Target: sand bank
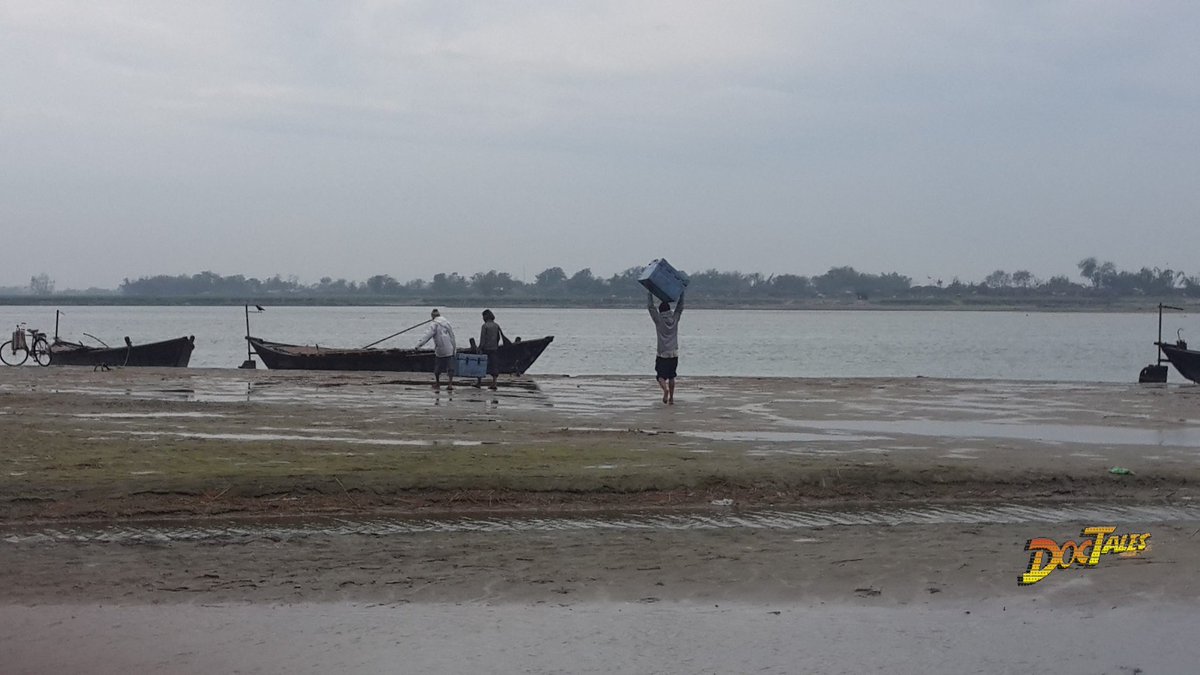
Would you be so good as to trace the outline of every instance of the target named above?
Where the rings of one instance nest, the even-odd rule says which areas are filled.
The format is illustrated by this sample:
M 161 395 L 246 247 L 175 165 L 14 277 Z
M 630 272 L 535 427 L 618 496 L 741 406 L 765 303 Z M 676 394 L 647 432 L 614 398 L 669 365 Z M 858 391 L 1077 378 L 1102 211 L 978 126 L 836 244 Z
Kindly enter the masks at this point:
M 468 388 L 447 392 L 377 374 L 12 369 L 0 372 L 0 500 L 0 645 L 8 672 L 466 672 L 1031 672 L 1185 672 L 1198 655 L 1189 633 L 1200 617 L 1200 516 L 1196 488 L 1200 472 L 1200 387 L 922 380 L 795 380 L 700 378 L 683 381 L 676 406 L 661 405 L 652 382 L 628 378 L 538 378 L 491 391 Z M 1083 528 L 1100 524 L 1151 535 L 1145 551 L 1059 571 L 1031 586 L 1018 586 L 1031 537 L 1078 541 Z
M 723 498 L 747 507 L 839 500 L 1009 499 L 1013 497 L 1167 499 L 1193 495 L 1200 473 L 1200 389 L 1196 387 L 932 380 L 827 380 L 696 378 L 683 381 L 676 406 L 661 405 L 652 381 L 630 378 L 539 378 L 504 387 L 498 392 L 469 388 L 441 392 L 379 374 L 245 372 L 233 370 L 92 370 L 23 368 L 0 370 L 0 430 L 7 441 L 0 453 L 0 491 L 7 520 L 136 516 L 504 509 L 522 510 L 704 505 Z M 1134 475 L 1110 475 L 1113 466 L 1129 468 Z

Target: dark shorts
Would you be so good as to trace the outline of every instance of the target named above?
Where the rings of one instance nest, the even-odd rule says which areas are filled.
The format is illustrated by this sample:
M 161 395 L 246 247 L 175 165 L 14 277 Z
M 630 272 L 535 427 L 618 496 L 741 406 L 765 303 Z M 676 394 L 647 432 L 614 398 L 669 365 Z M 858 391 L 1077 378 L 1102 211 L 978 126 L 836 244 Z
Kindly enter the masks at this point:
M 655 368 L 657 379 L 675 379 L 677 375 L 678 357 L 665 358 L 663 357 L 656 357 Z
M 447 373 L 453 377 L 455 370 L 455 356 L 447 356 L 445 357 L 435 357 L 434 373 L 436 374 Z
M 487 356 L 487 369 L 486 371 L 489 376 L 499 376 L 499 361 L 496 350 L 481 350 L 481 353 Z

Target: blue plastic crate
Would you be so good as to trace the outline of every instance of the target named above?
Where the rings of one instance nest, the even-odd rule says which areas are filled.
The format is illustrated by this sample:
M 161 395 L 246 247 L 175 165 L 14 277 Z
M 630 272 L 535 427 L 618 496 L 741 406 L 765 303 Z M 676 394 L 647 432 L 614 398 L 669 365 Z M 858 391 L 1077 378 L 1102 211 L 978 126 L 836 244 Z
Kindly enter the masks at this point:
M 463 378 L 484 378 L 487 374 L 487 368 L 488 356 L 485 354 L 475 354 L 459 353 L 456 355 L 455 372 L 455 376 Z
M 687 275 L 678 271 L 669 264 L 666 259 L 655 259 L 643 271 L 637 280 L 653 294 L 661 300 L 668 302 L 676 302 L 689 282 Z

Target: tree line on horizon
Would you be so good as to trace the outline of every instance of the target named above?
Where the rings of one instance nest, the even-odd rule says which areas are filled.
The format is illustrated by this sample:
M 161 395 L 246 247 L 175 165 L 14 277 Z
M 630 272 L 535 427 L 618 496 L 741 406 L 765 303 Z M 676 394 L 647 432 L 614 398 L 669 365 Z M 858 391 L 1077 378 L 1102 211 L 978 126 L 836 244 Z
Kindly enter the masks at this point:
M 1076 264 L 1083 283 L 1074 282 L 1062 274 L 1043 280 L 1023 269 L 1011 273 L 998 269 L 976 283 L 928 278 L 926 284 L 914 284 L 910 277 L 893 272 L 878 274 L 860 272 L 849 266 L 835 267 L 820 275 L 742 273 L 710 269 L 690 275 L 692 288 L 702 289 L 706 299 L 751 302 L 780 302 L 828 298 L 858 300 L 951 299 L 965 296 L 988 297 L 1053 297 L 1114 298 L 1147 296 L 1170 297 L 1200 297 L 1200 278 L 1176 270 L 1143 267 L 1136 271 L 1119 270 L 1114 264 L 1089 257 Z M 456 272 L 435 274 L 431 280 L 418 279 L 402 282 L 388 274 L 377 274 L 359 282 L 325 277 L 314 284 L 303 284 L 295 277 L 274 276 L 264 279 L 235 275 L 225 276 L 209 271 L 192 274 L 146 276 L 123 280 L 114 294 L 132 298 L 258 298 L 272 296 L 353 299 L 381 298 L 408 299 L 504 298 L 535 301 L 562 300 L 621 303 L 638 301 L 646 293 L 636 281 L 643 268 L 638 266 L 606 278 L 595 276 L 588 267 L 569 275 L 560 267 L 550 267 L 537 274 L 532 282 L 523 282 L 507 272 L 492 270 L 464 276 Z M 29 291 L 33 295 L 53 295 L 54 281 L 43 273 L 32 278 Z

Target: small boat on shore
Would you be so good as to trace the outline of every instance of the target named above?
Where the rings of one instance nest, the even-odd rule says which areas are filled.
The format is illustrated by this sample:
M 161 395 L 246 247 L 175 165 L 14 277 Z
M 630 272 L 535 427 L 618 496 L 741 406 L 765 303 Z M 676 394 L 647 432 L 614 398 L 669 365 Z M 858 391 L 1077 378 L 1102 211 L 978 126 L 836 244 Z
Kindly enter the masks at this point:
M 1186 341 L 1180 340 L 1176 344 L 1161 342 L 1156 343 L 1170 362 L 1182 376 L 1196 383 L 1200 383 L 1200 351 L 1188 349 Z
M 273 342 L 247 335 L 248 343 L 268 369 L 328 370 L 350 371 L 355 370 L 427 373 L 434 373 L 435 358 L 432 350 L 400 349 L 343 348 L 309 345 L 296 345 Z M 553 335 L 524 341 L 519 338 L 507 344 L 501 345 L 496 354 L 500 374 L 520 375 L 526 372 L 553 340 Z M 471 350 L 459 349 L 459 353 L 475 353 Z
M 51 365 L 58 366 L 65 365 L 103 367 L 187 367 L 194 347 L 194 336 L 186 336 L 163 341 L 143 344 L 134 344 L 127 336 L 123 347 L 98 347 L 62 340 L 56 337 L 50 347 Z

